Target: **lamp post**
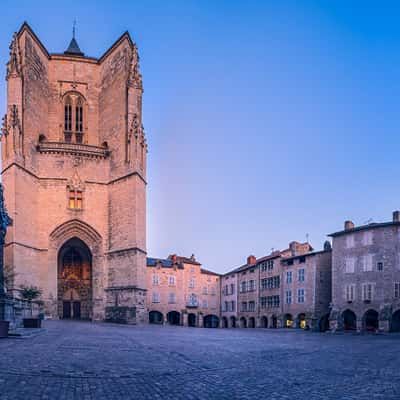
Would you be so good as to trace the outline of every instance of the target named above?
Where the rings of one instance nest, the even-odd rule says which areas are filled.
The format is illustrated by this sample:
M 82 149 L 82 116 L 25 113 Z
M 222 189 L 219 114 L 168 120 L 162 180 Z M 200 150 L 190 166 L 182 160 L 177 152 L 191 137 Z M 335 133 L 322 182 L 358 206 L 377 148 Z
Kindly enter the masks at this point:
M 12 219 L 8 215 L 4 205 L 4 201 L 3 188 L 2 184 L 0 182 L 0 321 L 5 319 L 5 302 L 6 298 L 4 276 L 4 250 L 5 238 L 8 226 L 12 225 Z

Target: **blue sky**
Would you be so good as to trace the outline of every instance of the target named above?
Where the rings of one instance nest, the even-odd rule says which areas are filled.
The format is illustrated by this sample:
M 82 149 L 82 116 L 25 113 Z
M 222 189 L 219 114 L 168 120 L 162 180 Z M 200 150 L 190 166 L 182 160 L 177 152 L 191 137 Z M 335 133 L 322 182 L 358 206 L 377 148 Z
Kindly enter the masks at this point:
M 400 209 L 399 163 L 400 25 L 400 10 L 396 2 L 340 1 L 124 1 L 67 1 L 61 6 L 52 1 L 18 1 L 3 0 L 0 30 L 0 74 L 5 77 L 5 64 L 8 59 L 8 45 L 13 33 L 26 19 L 50 52 L 62 52 L 70 42 L 73 19 L 77 18 L 77 37 L 80 47 L 87 55 L 100 56 L 125 30 L 129 31 L 139 47 L 144 85 L 144 123 L 149 144 L 148 165 L 148 249 L 150 256 L 164 257 L 171 253 L 195 254 L 205 267 L 222 272 L 242 264 L 251 252 L 260 257 L 274 249 L 286 247 L 290 240 L 305 240 L 308 233 L 313 246 L 320 249 L 328 233 L 341 229 L 344 219 L 352 219 L 357 224 L 390 219 L 392 210 Z M 0 82 L 0 112 L 4 115 L 5 83 L 4 78 Z

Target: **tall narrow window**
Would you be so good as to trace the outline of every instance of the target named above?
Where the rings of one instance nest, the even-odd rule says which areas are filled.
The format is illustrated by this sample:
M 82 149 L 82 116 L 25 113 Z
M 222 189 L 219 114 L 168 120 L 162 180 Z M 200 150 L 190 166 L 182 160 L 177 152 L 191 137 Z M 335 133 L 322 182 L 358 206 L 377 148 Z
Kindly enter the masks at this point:
M 72 102 L 70 97 L 68 96 L 66 99 L 64 109 L 64 138 L 65 142 L 69 143 L 71 142 L 72 134 Z
M 79 99 L 76 101 L 75 114 L 75 135 L 76 143 L 82 143 L 83 131 L 83 107 L 81 98 L 77 98 Z
M 79 94 L 74 92 L 69 94 L 65 97 L 64 104 L 64 142 L 69 143 L 76 143 L 78 144 L 83 143 L 84 123 L 84 98 Z
M 155 303 L 159 303 L 160 301 L 160 296 L 158 292 L 153 292 L 152 295 L 152 302 Z

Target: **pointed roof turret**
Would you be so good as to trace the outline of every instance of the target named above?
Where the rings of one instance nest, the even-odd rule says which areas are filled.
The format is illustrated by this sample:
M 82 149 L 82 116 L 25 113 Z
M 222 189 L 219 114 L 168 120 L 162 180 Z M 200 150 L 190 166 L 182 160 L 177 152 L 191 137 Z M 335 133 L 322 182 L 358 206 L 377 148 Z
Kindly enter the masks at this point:
M 84 54 L 80 49 L 78 44 L 75 38 L 75 31 L 76 21 L 74 21 L 73 30 L 73 37 L 67 49 L 63 54 L 72 55 L 84 56 Z
M 78 44 L 75 38 L 72 38 L 72 39 L 67 49 L 63 54 L 72 55 L 84 56 L 84 54 L 80 49 Z

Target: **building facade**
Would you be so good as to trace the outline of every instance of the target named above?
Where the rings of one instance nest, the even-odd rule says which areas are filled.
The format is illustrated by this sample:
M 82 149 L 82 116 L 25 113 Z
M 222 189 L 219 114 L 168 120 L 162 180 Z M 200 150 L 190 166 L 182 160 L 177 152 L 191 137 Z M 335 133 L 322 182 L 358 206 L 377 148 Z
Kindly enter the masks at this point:
M 350 221 L 345 222 L 344 230 L 331 234 L 333 254 L 332 275 L 332 311 L 330 317 L 331 328 L 335 330 L 339 329 L 348 330 L 367 330 L 400 331 L 400 211 L 394 211 L 392 221 L 383 223 L 373 223 L 357 227 Z
M 237 325 L 237 310 L 238 288 L 238 275 L 234 271 L 224 275 L 220 277 L 221 289 L 221 296 L 220 294 L 221 302 L 220 306 L 221 308 L 221 326 L 225 328 L 235 328 Z
M 258 326 L 265 328 L 276 328 L 280 326 L 279 319 L 281 312 L 281 304 L 282 300 L 281 291 L 281 259 L 285 252 L 275 251 L 268 256 L 263 258 L 258 261 L 258 265 L 260 277 L 260 294 L 259 321 Z
M 310 251 L 299 255 L 283 258 L 281 262 L 282 268 L 282 291 L 281 326 L 288 328 L 293 327 L 305 329 L 311 329 L 315 331 L 326 331 L 329 327 L 329 318 L 331 298 L 331 259 L 332 259 L 330 242 L 326 242 L 322 251 Z
M 205 269 L 196 260 L 194 256 L 189 258 L 172 255 L 165 259 L 147 258 L 147 301 L 149 313 L 149 323 L 179 325 L 194 327 L 220 327 L 220 275 Z
M 309 328 L 315 330 L 326 330 L 329 324 L 329 314 L 331 299 L 331 248 L 329 242 L 325 243 L 324 251 L 314 251 L 310 244 L 292 241 L 287 249 L 274 251 L 270 254 L 258 259 L 253 256 L 249 256 L 245 265 L 235 269 L 221 277 L 221 303 L 222 327 L 265 328 Z M 228 306 L 232 301 L 237 303 L 236 312 Z M 236 292 L 228 288 L 236 282 Z
M 133 323 L 146 321 L 146 159 L 147 147 L 142 124 L 142 85 L 137 48 L 127 31 L 99 58 L 87 57 L 81 51 L 74 36 L 66 52 L 51 55 L 26 22 L 12 40 L 7 68 L 7 106 L 2 127 L 2 177 L 8 211 L 14 222 L 7 232 L 5 251 L 5 263 L 13 268 L 15 273 L 15 286 L 34 285 L 42 289 L 46 315 L 56 318 L 79 318 Z
M 252 328 L 256 327 L 258 315 L 259 299 L 259 268 L 257 264 L 257 260 L 255 256 L 252 255 L 247 258 L 247 263 L 236 270 L 238 287 L 237 314 L 237 324 L 242 328 Z

